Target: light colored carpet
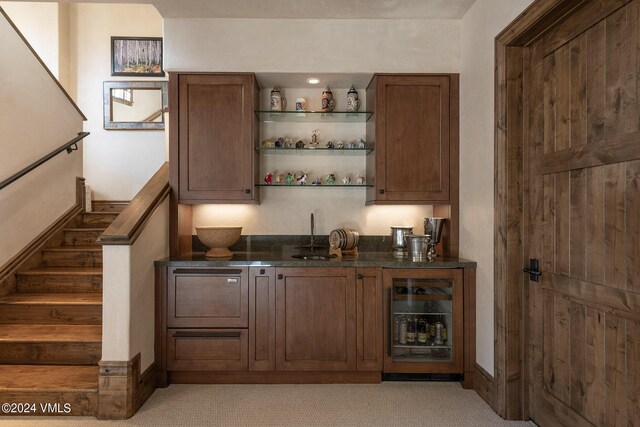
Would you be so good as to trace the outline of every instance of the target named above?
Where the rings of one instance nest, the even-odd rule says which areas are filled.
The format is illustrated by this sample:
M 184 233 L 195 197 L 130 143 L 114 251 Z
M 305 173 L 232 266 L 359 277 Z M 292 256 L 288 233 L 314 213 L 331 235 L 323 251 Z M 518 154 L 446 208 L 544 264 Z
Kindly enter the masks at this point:
M 474 391 L 465 390 L 456 382 L 385 382 L 381 384 L 360 385 L 172 385 L 165 389 L 158 389 L 134 417 L 124 421 L 101 421 L 85 417 L 59 418 L 14 418 L 0 417 L 0 426 L 90 427 L 95 426 L 209 426 L 290 426 L 294 427 L 329 426 L 431 426 L 435 427 L 454 426 L 533 426 L 527 422 L 510 422 L 502 420 Z

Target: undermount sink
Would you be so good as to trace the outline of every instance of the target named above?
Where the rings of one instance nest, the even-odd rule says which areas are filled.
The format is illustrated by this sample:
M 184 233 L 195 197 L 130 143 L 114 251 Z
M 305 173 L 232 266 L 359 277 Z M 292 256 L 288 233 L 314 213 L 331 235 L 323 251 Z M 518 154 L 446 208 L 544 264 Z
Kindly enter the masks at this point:
M 292 255 L 292 258 L 303 260 L 327 261 L 333 258 L 331 255 L 308 254 L 307 254 L 299 254 L 295 255 Z

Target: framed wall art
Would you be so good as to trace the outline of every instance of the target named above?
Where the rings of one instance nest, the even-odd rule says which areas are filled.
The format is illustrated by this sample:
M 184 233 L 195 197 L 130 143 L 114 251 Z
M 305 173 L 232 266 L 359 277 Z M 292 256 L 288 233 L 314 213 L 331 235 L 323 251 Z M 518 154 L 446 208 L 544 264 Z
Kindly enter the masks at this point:
M 163 41 L 161 37 L 129 37 L 111 36 L 111 75 L 116 76 L 149 77 L 164 77 L 165 75 L 163 68 Z

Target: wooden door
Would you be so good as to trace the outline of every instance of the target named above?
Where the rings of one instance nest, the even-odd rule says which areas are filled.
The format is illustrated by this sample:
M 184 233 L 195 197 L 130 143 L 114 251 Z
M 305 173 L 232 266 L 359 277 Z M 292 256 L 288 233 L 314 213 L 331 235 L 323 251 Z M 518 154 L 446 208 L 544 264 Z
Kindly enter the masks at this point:
M 640 1 L 588 2 L 579 10 L 524 51 L 525 113 L 525 228 L 528 232 L 524 256 L 540 260 L 542 275 L 539 282 L 524 280 L 529 302 L 527 321 L 529 380 L 529 415 L 540 426 L 577 425 L 615 426 L 640 425 L 640 117 L 639 112 L 640 42 L 638 20 Z
M 251 267 L 249 271 L 249 370 L 264 371 L 275 371 L 275 339 L 276 335 L 275 310 L 275 267 Z
M 433 202 L 448 202 L 450 198 L 450 150 L 451 126 L 457 127 L 457 121 L 451 122 L 450 103 L 454 101 L 457 108 L 457 99 L 450 101 L 450 84 L 456 85 L 453 94 L 457 92 L 457 76 L 441 75 L 375 75 L 367 92 L 375 91 L 375 97 L 371 97 L 374 103 L 375 135 L 368 126 L 368 139 L 375 137 L 375 187 L 367 192 L 367 202 L 385 203 L 410 202 L 418 203 Z
M 382 287 L 382 268 L 358 268 L 357 273 L 357 287 L 356 291 L 357 307 L 357 371 L 382 371 L 383 361 L 383 324 Z
M 355 272 L 353 268 L 308 268 L 276 268 L 276 369 L 282 371 L 356 371 L 356 297 Z
M 256 118 L 254 113 L 258 92 L 254 75 L 228 75 L 187 74 L 178 76 L 179 152 L 179 203 L 228 202 L 240 203 L 254 201 L 254 169 L 256 165 L 254 143 Z

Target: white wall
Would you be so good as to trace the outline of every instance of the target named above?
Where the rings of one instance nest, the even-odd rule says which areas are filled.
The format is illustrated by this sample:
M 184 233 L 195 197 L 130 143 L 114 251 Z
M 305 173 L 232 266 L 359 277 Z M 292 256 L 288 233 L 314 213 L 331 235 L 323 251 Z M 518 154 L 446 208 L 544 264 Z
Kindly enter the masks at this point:
M 1 1 L 0 5 L 18 28 L 53 74 L 59 78 L 59 34 L 58 3 L 11 2 Z
M 167 198 L 156 210 L 140 235 L 133 245 L 104 245 L 103 328 L 102 361 L 127 361 L 132 359 L 137 353 L 141 353 L 141 367 L 142 371 L 149 367 L 154 361 L 154 261 L 168 256 L 168 243 L 169 203 Z
M 494 37 L 520 14 L 534 0 L 477 0 L 462 19 L 461 114 L 460 142 L 460 207 L 461 219 L 460 240 L 461 256 L 477 261 L 477 320 L 476 360 L 492 376 L 494 371 L 494 184 Z
M 7 178 L 76 136 L 82 129 L 82 117 L 2 15 L 0 15 L 0 85 L 2 92 L 0 103 L 0 180 Z M 70 155 L 63 153 L 4 189 L 0 191 L 0 266 L 22 249 L 40 233 L 75 204 L 75 178 L 82 175 L 82 143 L 81 150 Z
M 165 19 L 165 65 L 168 70 L 183 71 L 311 72 L 316 73 L 410 72 L 431 73 L 460 71 L 460 20 L 289 20 L 267 19 Z M 365 207 L 365 191 L 360 189 L 262 189 L 260 206 L 235 206 L 223 205 L 197 206 L 194 211 L 194 225 L 243 225 L 243 234 L 304 234 L 309 232 L 309 213 L 315 212 L 318 234 L 328 234 L 332 229 L 344 226 L 353 227 L 365 234 L 389 234 L 390 225 L 414 225 L 416 232 L 423 232 L 422 219 L 432 214 L 431 206 L 379 206 Z M 354 181 L 359 172 L 364 172 L 364 158 L 275 156 L 262 159 L 261 176 L 268 171 L 309 170 L 313 177 L 335 172 L 338 177 L 348 173 Z M 320 140 L 323 144 L 329 139 L 347 140 L 365 136 L 365 125 L 315 125 L 321 129 Z M 313 125 L 261 125 L 262 138 L 287 135 L 300 137 L 308 143 Z M 318 103 L 322 87 L 308 93 L 298 88 L 284 90 L 291 110 L 297 96 L 304 95 L 310 107 Z M 331 88 L 343 109 L 347 88 Z M 364 88 L 359 88 L 361 101 L 364 105 Z M 269 88 L 263 88 L 263 101 Z
M 110 59 L 110 36 L 162 36 L 162 19 L 154 7 L 150 5 L 112 4 L 71 4 L 70 11 L 72 68 L 76 71 L 72 84 L 76 89 L 78 104 L 88 118 L 84 129 L 92 133 L 85 142 L 84 175 L 93 192 L 93 198 L 99 200 L 129 200 L 134 196 L 165 161 L 165 140 L 164 131 L 104 131 L 103 126 L 103 81 L 132 80 L 164 80 L 148 78 L 112 77 Z

